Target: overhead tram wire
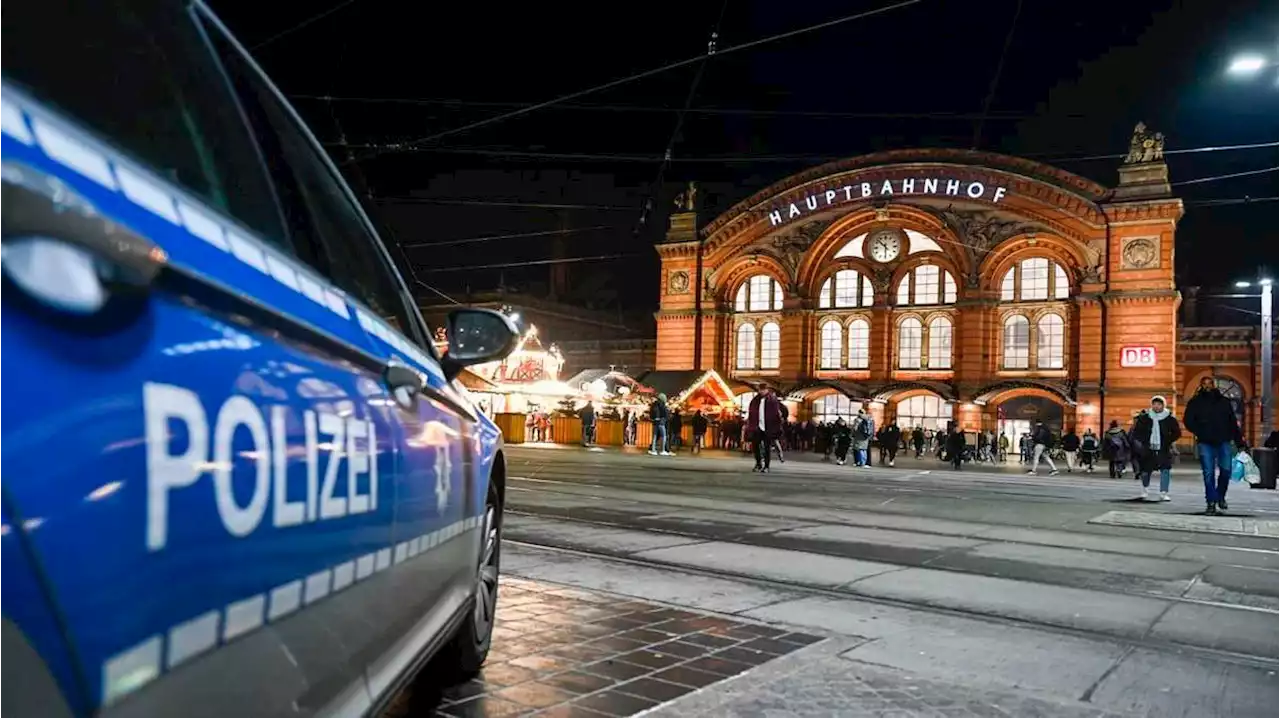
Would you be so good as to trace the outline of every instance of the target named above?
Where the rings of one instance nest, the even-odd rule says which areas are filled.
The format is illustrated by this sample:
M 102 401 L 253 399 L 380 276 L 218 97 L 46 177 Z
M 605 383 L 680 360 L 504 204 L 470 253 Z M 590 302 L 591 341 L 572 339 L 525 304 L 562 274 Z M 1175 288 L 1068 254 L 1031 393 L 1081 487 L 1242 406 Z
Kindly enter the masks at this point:
M 654 197 L 660 192 L 676 146 L 680 138 L 687 112 L 692 105 L 703 76 L 711 58 L 716 54 L 719 35 L 727 9 L 729 0 L 723 0 L 718 16 L 707 43 L 707 50 L 702 62 L 698 65 L 685 98 L 682 110 L 676 115 L 676 121 L 663 153 L 656 176 L 643 203 L 633 234 L 638 237 L 646 226 L 648 218 L 654 207 Z
M 648 256 L 647 254 L 635 253 L 617 253 L 619 254 L 561 258 L 542 260 L 517 261 L 479 265 L 470 265 L 446 267 L 433 267 L 422 270 L 429 273 L 439 273 L 463 271 L 476 271 L 492 269 L 534 266 L 542 266 L 556 264 L 602 261 Z
M 277 33 L 249 47 L 250 52 L 265 46 L 279 39 L 291 34 L 358 1 L 359 0 L 345 0 L 345 1 L 309 17 L 284 30 Z
M 1239 172 L 1181 181 L 1170 183 L 1170 186 L 1180 186 L 1232 179 L 1234 178 L 1280 172 L 1280 166 L 1275 166 L 1270 168 Z
M 970 149 L 979 150 L 982 130 L 988 113 L 998 88 L 1006 58 L 1013 38 L 1015 34 L 1023 3 L 1022 0 L 1016 0 L 1015 11 L 1009 28 L 1006 34 L 1000 56 L 987 93 L 984 99 L 981 115 L 975 123 L 973 138 Z
M 503 207 L 560 210 L 621 211 L 629 212 L 634 210 L 633 206 L 562 203 L 530 202 L 513 200 L 509 201 L 473 198 L 421 197 L 410 196 L 406 197 L 383 196 L 378 198 L 379 203 L 400 204 L 428 204 L 452 206 Z
M 706 54 L 699 55 L 604 83 L 539 103 L 423 137 L 383 151 L 369 154 L 357 161 L 370 159 L 386 152 L 407 149 L 463 132 L 497 123 L 564 102 L 582 97 L 703 61 Z M 769 36 L 720 50 L 718 54 L 722 55 L 749 49 L 802 34 L 877 15 L 918 4 L 924 0 L 903 0 L 890 5 L 841 17 L 828 21 Z
M 618 229 L 610 226 L 601 225 L 597 226 L 548 230 L 484 236 L 436 242 L 418 242 L 403 244 L 402 247 L 408 249 L 418 249 L 478 243 L 498 240 L 550 236 L 562 235 L 588 231 Z

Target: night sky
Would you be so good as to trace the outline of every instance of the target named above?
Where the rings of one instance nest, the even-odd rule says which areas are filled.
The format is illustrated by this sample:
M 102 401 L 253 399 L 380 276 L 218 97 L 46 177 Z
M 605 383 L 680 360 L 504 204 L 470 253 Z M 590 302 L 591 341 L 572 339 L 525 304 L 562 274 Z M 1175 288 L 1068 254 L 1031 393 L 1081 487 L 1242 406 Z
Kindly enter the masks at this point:
M 1119 159 L 1071 159 L 1124 152 L 1137 120 L 1167 135 L 1167 150 L 1277 141 L 1277 71 L 1275 65 L 1246 80 L 1225 75 L 1230 56 L 1247 49 L 1277 59 L 1277 9 L 1274 3 L 1195 0 L 1177 2 L 1024 0 L 984 122 L 980 121 L 1018 4 L 1018 0 L 932 0 L 743 51 L 716 56 L 707 62 L 660 185 L 660 164 L 699 67 L 695 64 L 422 145 L 422 152 L 385 151 L 388 147 L 701 54 L 720 15 L 719 49 L 893 3 L 864 1 L 795 3 L 761 0 L 580 4 L 411 3 L 388 0 L 342 0 L 311 4 L 215 2 L 213 7 L 253 52 L 371 204 L 386 243 L 400 243 L 418 278 L 455 297 L 504 285 L 545 294 L 549 265 L 445 272 L 445 268 L 577 257 L 618 257 L 569 265 L 570 302 L 644 314 L 657 307 L 657 257 L 651 246 L 664 232 L 672 197 L 686 180 L 702 183 L 708 218 L 754 191 L 824 160 L 901 147 L 974 147 L 1035 158 L 1113 186 Z M 1277 264 L 1277 172 L 1174 188 L 1189 206 L 1177 232 L 1178 281 L 1217 287 Z M 1271 147 L 1169 156 L 1172 182 L 1275 167 L 1278 153 Z M 459 244 L 458 240 L 517 232 L 544 235 Z M 656 210 L 641 224 L 641 208 L 650 196 Z M 1255 203 L 1201 203 L 1268 197 Z M 1250 323 L 1250 318 L 1226 315 L 1223 322 Z

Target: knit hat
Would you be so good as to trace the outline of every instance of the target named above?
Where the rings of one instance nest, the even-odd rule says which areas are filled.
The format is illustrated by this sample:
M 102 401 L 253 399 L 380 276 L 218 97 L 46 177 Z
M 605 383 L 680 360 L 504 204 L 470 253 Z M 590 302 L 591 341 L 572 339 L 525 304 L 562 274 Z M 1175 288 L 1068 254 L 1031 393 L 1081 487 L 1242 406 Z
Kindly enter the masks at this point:
M 1151 398 L 1152 403 L 1158 401 L 1163 404 L 1167 404 L 1167 403 L 1164 397 L 1160 395 L 1156 395 Z

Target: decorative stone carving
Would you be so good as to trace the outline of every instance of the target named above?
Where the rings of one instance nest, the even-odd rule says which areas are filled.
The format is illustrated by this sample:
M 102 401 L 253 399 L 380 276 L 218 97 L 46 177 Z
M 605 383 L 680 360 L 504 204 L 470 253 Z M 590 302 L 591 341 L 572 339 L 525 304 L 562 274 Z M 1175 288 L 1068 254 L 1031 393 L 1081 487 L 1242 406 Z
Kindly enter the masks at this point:
M 667 286 L 668 294 L 683 294 L 688 292 L 690 281 L 688 272 L 683 270 L 679 270 L 670 273 Z
M 1086 283 L 1098 283 L 1103 281 L 1105 254 L 1105 240 L 1096 239 L 1087 241 L 1084 246 L 1086 261 L 1080 272 L 1081 280 Z
M 771 242 L 772 252 L 787 270 L 793 282 L 797 279 L 798 270 L 808 249 L 831 223 L 831 220 L 819 220 L 806 223 L 773 238 Z
M 950 205 L 946 208 L 934 212 L 943 222 L 962 242 L 965 254 L 969 261 L 970 272 L 965 278 L 966 288 L 976 288 L 980 285 L 979 269 L 983 255 L 1004 241 L 1017 235 L 1041 230 L 1037 225 L 1017 220 L 1006 220 L 993 213 L 980 210 L 959 210 Z
M 691 212 L 695 210 L 698 191 L 695 182 L 691 181 L 687 183 L 687 188 L 675 196 L 674 203 L 676 209 L 681 212 Z
M 1121 258 L 1122 269 L 1144 269 L 1157 267 L 1160 263 L 1159 250 L 1159 237 L 1136 237 L 1123 239 Z
M 1134 164 L 1163 161 L 1164 137 L 1162 133 L 1151 133 L 1143 122 L 1138 122 L 1134 129 L 1128 153 L 1124 160 L 1123 164 Z
M 890 286 L 894 270 L 890 267 L 879 267 L 873 270 L 872 281 L 874 287 L 877 292 L 889 292 Z

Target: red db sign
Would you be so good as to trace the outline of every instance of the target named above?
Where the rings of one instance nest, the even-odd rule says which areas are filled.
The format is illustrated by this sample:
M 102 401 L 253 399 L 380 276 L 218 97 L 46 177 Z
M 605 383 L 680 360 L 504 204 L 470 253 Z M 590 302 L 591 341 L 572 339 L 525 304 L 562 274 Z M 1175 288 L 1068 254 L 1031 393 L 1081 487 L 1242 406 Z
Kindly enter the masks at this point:
M 1156 350 L 1154 346 L 1123 346 L 1121 350 L 1120 363 L 1121 367 L 1130 368 L 1152 367 L 1156 366 L 1157 361 L 1156 356 Z

